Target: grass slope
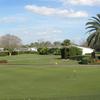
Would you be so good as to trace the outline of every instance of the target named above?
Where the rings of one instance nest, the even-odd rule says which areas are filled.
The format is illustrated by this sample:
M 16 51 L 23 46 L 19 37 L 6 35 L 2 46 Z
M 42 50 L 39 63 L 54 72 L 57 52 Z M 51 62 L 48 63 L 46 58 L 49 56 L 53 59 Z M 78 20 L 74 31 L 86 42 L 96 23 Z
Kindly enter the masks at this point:
M 100 100 L 100 70 L 99 66 L 81 66 L 77 64 L 77 62 L 68 61 L 64 61 L 60 59 L 59 58 L 58 60 L 59 56 L 49 56 L 31 55 L 18 55 L 20 56 L 4 57 L 0 57 L 0 59 L 6 59 L 10 62 L 9 63 L 8 65 L 0 65 L 0 100 Z M 58 62 L 58 64 L 55 64 L 55 62 Z

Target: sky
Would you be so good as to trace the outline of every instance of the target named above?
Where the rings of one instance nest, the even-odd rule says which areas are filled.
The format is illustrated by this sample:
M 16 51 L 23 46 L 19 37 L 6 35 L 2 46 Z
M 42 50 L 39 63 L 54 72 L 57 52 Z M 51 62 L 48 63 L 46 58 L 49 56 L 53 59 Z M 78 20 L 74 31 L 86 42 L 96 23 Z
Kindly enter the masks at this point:
M 88 34 L 86 34 L 86 27 L 85 25 L 86 23 L 92 16 L 96 16 L 96 14 L 100 13 L 100 0 L 0 0 L 0 36 L 7 34 L 10 34 L 15 35 L 22 39 L 22 42 L 25 44 L 31 43 L 39 40 L 55 42 L 53 41 L 62 41 L 65 39 L 69 39 L 73 42 L 79 44 L 84 41 L 87 38 Z

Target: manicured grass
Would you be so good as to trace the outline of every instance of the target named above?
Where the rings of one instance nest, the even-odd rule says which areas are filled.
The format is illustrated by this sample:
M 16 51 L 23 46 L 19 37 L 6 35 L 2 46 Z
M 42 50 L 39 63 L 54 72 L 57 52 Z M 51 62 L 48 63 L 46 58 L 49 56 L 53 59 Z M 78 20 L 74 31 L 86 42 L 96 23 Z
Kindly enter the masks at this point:
M 48 55 L 40 55 L 26 54 L 28 55 L 24 55 L 12 56 L 0 57 L 0 60 L 4 59 L 2 60 L 8 60 L 8 63 L 11 64 L 26 64 L 24 65 L 29 64 L 36 64 L 40 65 L 43 64 L 44 65 L 45 64 L 50 65 L 52 65 L 50 64 L 55 65 L 56 63 L 62 65 L 69 64 L 73 65 L 74 64 L 78 64 L 77 61 L 66 60 L 62 60 L 60 56 Z
M 50 56 L 30 55 L 18 55 L 20 56 L 4 57 L 0 57 L 0 59 L 7 59 L 9 63 L 10 64 L 4 64 L 0 65 L 0 100 L 100 100 L 100 66 L 95 65 L 91 66 L 90 65 L 86 66 L 81 66 L 75 61 L 67 61 L 59 59 L 59 56 Z M 55 63 L 56 61 L 57 63 L 57 64 Z

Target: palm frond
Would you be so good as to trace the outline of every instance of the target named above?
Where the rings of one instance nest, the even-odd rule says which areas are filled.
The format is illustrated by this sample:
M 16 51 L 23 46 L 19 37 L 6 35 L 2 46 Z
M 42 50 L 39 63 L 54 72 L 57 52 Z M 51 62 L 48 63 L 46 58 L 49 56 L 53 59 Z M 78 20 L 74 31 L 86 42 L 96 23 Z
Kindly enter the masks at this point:
M 100 20 L 100 14 L 97 14 L 97 16 Z
M 93 26 L 87 26 L 86 29 L 95 29 L 96 31 L 97 27 Z
M 95 48 L 98 43 L 100 46 L 100 14 L 97 14 L 97 17 L 92 17 L 89 22 L 86 23 L 86 29 L 88 29 L 87 33 L 89 33 L 90 34 L 87 39 L 88 45 L 89 46 L 93 48 Z
M 87 39 L 88 45 L 89 47 L 92 42 L 94 37 L 95 37 L 95 33 L 91 34 Z
M 91 19 L 97 22 L 100 23 L 100 19 L 95 17 L 91 17 L 94 19 Z
M 96 31 L 95 29 L 92 29 L 88 31 L 85 33 L 90 33 Z
M 100 28 L 100 23 L 99 23 L 96 21 L 91 21 L 93 22 L 88 22 L 87 21 L 86 26 L 92 25 L 90 26 L 97 26 L 98 27 L 99 26 Z
M 99 38 L 97 37 L 99 36 L 98 32 L 95 32 L 95 37 L 93 45 L 94 47 L 98 42 Z

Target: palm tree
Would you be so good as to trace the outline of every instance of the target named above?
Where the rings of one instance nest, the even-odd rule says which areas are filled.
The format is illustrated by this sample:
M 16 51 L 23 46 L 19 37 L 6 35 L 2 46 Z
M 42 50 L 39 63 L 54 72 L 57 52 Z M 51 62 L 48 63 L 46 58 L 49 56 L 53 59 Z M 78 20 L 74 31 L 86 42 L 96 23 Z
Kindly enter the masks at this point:
M 70 46 L 71 45 L 71 41 L 69 39 L 65 39 L 62 44 L 64 46 Z
M 99 15 L 98 13 L 96 17 L 92 17 L 89 22 L 86 23 L 86 27 L 87 25 L 86 29 L 89 29 L 88 33 L 90 34 L 87 39 L 88 45 L 89 46 L 94 49 L 98 49 L 98 46 L 100 50 L 100 13 Z

